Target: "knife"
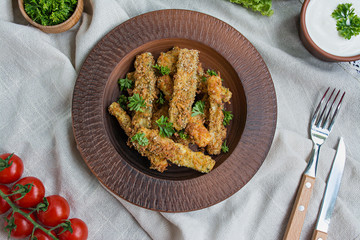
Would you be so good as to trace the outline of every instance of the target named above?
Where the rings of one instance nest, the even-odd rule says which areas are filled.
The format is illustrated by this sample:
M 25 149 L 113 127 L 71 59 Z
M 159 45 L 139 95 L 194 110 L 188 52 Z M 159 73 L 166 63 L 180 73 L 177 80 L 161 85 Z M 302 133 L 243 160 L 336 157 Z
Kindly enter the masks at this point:
M 334 209 L 337 196 L 339 190 L 345 164 L 346 156 L 345 145 L 343 139 L 344 138 L 340 138 L 337 150 L 327 182 L 325 192 L 322 200 L 320 213 L 318 217 L 316 227 L 314 231 L 312 236 L 312 240 L 327 240 L 327 234 L 332 214 Z

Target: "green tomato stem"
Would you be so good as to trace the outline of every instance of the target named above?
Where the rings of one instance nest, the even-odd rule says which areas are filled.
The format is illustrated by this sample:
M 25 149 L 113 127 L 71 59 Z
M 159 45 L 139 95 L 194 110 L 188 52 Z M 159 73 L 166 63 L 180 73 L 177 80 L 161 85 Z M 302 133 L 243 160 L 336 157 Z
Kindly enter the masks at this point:
M 29 214 L 24 212 L 16 205 L 10 200 L 9 195 L 7 195 L 0 190 L 0 196 L 9 204 L 12 209 L 13 213 L 17 212 L 18 213 L 22 215 L 35 226 L 33 231 L 35 231 L 35 228 L 39 228 L 40 229 L 47 234 L 53 239 L 56 240 L 60 240 L 52 234 L 51 231 L 57 228 L 58 226 L 55 227 L 50 230 L 47 229 L 42 226 L 33 219 L 30 216 L 32 212 Z
M 0 171 L 2 171 L 7 168 L 11 166 L 13 162 L 9 163 L 10 160 L 14 154 L 13 152 L 12 154 L 11 154 L 5 159 L 0 158 Z

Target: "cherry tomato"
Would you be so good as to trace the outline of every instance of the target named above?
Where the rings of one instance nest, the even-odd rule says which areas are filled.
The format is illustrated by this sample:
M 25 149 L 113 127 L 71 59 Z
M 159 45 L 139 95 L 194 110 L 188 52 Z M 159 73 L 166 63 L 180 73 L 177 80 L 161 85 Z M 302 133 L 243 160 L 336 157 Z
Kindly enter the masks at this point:
M 11 230 L 11 237 L 16 238 L 24 238 L 31 234 L 34 226 L 33 225 L 29 220 L 24 217 L 24 216 L 17 212 L 15 212 L 13 216 L 14 218 L 14 224 L 17 226 Z M 26 209 L 21 209 L 22 211 L 26 213 L 30 213 L 30 211 Z M 11 211 L 7 218 L 9 221 L 11 218 L 12 212 Z M 33 214 L 31 214 L 30 216 L 35 222 L 35 218 Z M 5 227 L 8 226 L 8 222 L 6 220 L 5 223 Z
M 38 217 L 39 222 L 46 226 L 52 227 L 56 226 L 68 218 L 70 214 L 70 208 L 68 203 L 66 199 L 61 196 L 57 195 L 50 195 L 52 196 L 47 196 L 45 202 L 47 201 L 48 205 L 47 210 L 38 212 L 36 216 Z
M 61 234 L 58 235 L 59 240 L 86 240 L 88 236 L 88 229 L 86 224 L 81 219 L 75 218 L 70 219 L 72 230 L 74 231 L 72 233 L 69 231 L 68 230 L 62 233 L 62 228 L 59 229 L 59 233 L 61 233 Z
M 53 238 L 43 231 L 41 229 L 37 228 L 36 230 L 35 228 L 34 235 L 32 236 L 36 237 L 37 240 L 53 240 Z M 53 231 L 51 231 L 51 234 L 56 237 L 57 237 L 56 233 Z M 32 240 L 31 235 L 29 239 L 30 240 Z
M 19 179 L 23 173 L 24 168 L 23 161 L 18 156 L 14 154 L 10 157 L 10 153 L 8 153 L 0 155 L 0 183 L 5 184 L 13 183 Z M 11 159 L 7 159 L 9 156 L 10 158 Z
M 0 214 L 2 214 L 6 212 L 11 208 L 9 204 L 0 196 Z M 3 193 L 7 195 L 11 193 L 11 192 L 10 188 L 5 185 L 0 185 L 0 189 Z
M 32 177 L 24 177 L 15 183 L 12 189 L 13 192 L 19 189 L 20 188 L 16 185 L 19 184 L 25 186 L 28 184 L 32 184 L 31 190 L 27 193 L 25 195 L 23 198 L 19 199 L 22 196 L 19 193 L 12 196 L 11 197 L 12 201 L 18 205 L 19 206 L 25 208 L 35 207 L 36 205 L 42 201 L 45 195 L 45 188 L 43 184 L 38 178 Z

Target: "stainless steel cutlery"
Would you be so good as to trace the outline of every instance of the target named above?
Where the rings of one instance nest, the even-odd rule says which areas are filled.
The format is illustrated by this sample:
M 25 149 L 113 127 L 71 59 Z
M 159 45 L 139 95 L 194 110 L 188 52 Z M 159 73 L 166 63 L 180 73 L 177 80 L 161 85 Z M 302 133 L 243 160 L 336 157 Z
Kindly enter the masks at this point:
M 329 135 L 336 119 L 338 115 L 345 92 L 341 94 L 339 89 L 336 93 L 335 89 L 329 92 L 330 88 L 328 88 L 319 103 L 312 117 L 310 128 L 310 133 L 313 143 L 313 147 L 310 159 L 304 172 L 300 183 L 287 227 L 283 240 L 292 240 L 299 239 L 313 189 L 315 181 L 320 148 Z

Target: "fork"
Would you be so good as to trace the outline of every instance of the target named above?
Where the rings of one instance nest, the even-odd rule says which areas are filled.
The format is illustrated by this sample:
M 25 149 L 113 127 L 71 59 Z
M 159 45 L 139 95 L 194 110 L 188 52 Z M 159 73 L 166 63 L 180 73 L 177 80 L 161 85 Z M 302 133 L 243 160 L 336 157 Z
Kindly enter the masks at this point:
M 310 159 L 305 170 L 302 175 L 302 177 L 290 217 L 283 240 L 292 240 L 299 239 L 310 199 L 315 181 L 320 148 L 327 138 L 331 131 L 340 109 L 342 101 L 345 95 L 345 91 L 342 95 L 336 106 L 335 110 L 332 109 L 340 93 L 339 89 L 333 99 L 332 98 L 335 92 L 335 89 L 331 92 L 324 106 L 325 99 L 330 89 L 328 88 L 319 103 L 315 111 L 310 124 L 310 133 L 313 143 L 313 147 Z

